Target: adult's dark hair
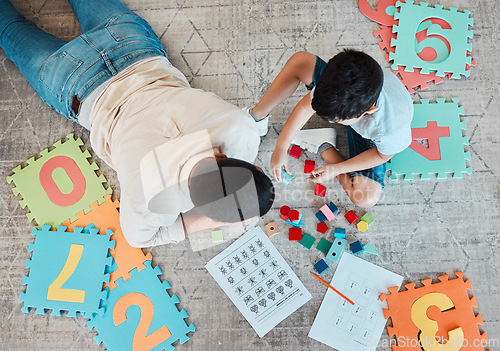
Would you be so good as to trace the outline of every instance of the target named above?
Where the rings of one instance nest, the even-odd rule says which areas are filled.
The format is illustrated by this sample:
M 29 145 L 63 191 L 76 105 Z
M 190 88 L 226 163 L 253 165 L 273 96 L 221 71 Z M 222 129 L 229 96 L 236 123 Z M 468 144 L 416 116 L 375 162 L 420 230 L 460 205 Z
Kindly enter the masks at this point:
M 349 49 L 345 49 L 329 60 L 317 82 L 312 101 L 312 107 L 318 115 L 330 121 L 351 119 L 359 117 L 371 107 L 377 100 L 380 94 L 383 83 L 383 71 L 379 64 L 370 56 L 360 51 Z
M 262 216 L 268 212 L 272 206 L 275 196 L 274 187 L 270 179 L 253 164 L 235 158 L 225 158 L 216 160 L 216 165 L 207 163 L 198 165 L 193 171 L 189 183 L 190 196 L 196 210 L 208 217 L 218 221 L 232 223 L 242 221 L 257 216 Z

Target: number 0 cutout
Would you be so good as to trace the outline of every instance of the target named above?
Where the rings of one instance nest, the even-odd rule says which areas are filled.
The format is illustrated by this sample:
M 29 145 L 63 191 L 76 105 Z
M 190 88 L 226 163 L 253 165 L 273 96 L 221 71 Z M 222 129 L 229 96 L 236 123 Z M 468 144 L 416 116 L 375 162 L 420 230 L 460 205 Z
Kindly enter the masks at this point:
M 449 127 L 438 127 L 436 121 L 428 121 L 426 128 L 412 128 L 412 137 L 413 141 L 409 147 L 413 150 L 429 160 L 441 160 L 441 155 L 439 141 L 439 137 L 449 137 L 450 135 Z M 417 142 L 416 140 L 428 140 L 428 147 L 426 147 Z
M 82 172 L 74 160 L 67 156 L 55 156 L 47 161 L 40 169 L 39 179 L 41 184 L 49 198 L 56 205 L 65 207 L 73 205 L 79 201 L 84 196 L 86 189 L 86 179 Z M 73 190 L 67 194 L 62 193 L 53 178 L 53 171 L 57 168 L 61 168 L 66 172 L 73 184 Z
M 61 271 L 52 284 L 48 287 L 47 300 L 56 301 L 83 303 L 85 299 L 85 290 L 69 289 L 63 289 L 62 286 L 70 277 L 74 272 L 82 256 L 84 245 L 72 244 L 69 251 L 68 257 Z
M 122 296 L 116 303 L 113 310 L 113 321 L 116 327 L 118 326 L 126 321 L 127 319 L 126 313 L 129 307 L 133 305 L 137 306 L 141 309 L 140 319 L 133 338 L 132 347 L 132 351 L 149 351 L 171 337 L 171 333 L 166 325 L 164 325 L 147 336 L 154 314 L 154 306 L 151 300 L 145 295 L 141 293 L 135 292 Z
M 427 315 L 427 311 L 430 306 L 437 306 L 441 311 L 445 311 L 455 307 L 452 300 L 447 295 L 440 293 L 429 293 L 416 300 L 412 306 L 411 311 L 411 318 L 416 327 L 420 329 L 419 340 L 421 341 L 422 349 L 425 351 L 458 351 L 462 348 L 464 340 L 463 328 L 457 328 L 448 332 L 449 336 L 447 343 L 443 344 L 437 341 L 435 338 L 439 328 L 438 322 L 429 318 Z

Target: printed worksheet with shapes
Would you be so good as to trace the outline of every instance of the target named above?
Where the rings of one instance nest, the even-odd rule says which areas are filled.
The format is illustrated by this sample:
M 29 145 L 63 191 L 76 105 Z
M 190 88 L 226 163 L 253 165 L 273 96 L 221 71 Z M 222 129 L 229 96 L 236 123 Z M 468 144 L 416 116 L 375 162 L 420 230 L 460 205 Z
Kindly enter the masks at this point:
M 261 338 L 279 323 L 312 298 L 309 292 L 298 278 L 260 227 L 255 227 L 242 236 L 222 252 L 207 263 L 206 268 L 254 329 Z
M 353 301 L 354 305 L 350 304 L 332 290 L 328 289 L 308 335 L 312 338 L 340 351 L 375 351 L 386 323 L 383 313 L 383 307 L 387 308 L 386 302 L 381 302 L 379 298 L 380 294 L 386 292 L 389 287 L 402 285 L 403 277 L 350 254 L 344 252 L 332 280 L 331 285 Z

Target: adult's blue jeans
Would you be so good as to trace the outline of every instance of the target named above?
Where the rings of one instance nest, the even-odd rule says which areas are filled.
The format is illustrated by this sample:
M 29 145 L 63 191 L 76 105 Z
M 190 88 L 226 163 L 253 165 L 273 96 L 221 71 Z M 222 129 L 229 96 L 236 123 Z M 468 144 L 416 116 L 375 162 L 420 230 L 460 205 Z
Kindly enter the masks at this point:
M 77 121 L 77 106 L 99 85 L 136 62 L 152 56 L 167 56 L 161 43 L 148 23 L 124 5 L 118 0 L 69 0 L 79 22 L 83 34 L 68 43 L 37 28 L 32 21 L 26 20 L 11 4 L 8 0 L 0 0 L 0 46 L 21 72 L 41 98 L 56 111 L 73 121 Z

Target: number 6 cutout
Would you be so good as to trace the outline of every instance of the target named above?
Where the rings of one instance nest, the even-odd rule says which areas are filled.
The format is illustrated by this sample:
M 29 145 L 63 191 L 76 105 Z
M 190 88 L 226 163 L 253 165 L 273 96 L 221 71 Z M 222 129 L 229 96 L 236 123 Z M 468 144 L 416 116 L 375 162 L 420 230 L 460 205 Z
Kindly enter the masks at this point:
M 146 295 L 136 292 L 123 295 L 116 303 L 113 310 L 113 321 L 116 327 L 127 321 L 126 311 L 127 313 L 128 308 L 134 305 L 139 307 L 141 311 L 140 319 L 133 338 L 132 347 L 132 351 L 149 351 L 171 337 L 171 333 L 166 325 L 164 325 L 148 335 L 147 335 L 154 316 L 154 306 L 151 300 Z

